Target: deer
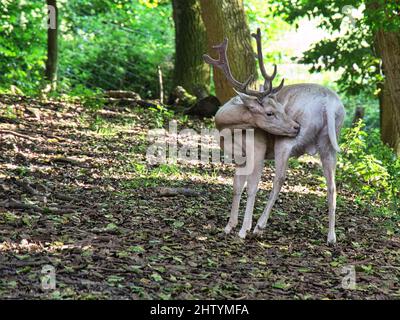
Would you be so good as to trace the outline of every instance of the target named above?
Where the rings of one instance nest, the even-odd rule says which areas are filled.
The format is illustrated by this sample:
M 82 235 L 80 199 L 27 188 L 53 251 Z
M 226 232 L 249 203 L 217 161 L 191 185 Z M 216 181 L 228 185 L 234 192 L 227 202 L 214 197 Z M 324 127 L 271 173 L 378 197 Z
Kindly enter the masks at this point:
M 277 67 L 275 63 L 273 72 L 270 76 L 266 71 L 263 57 L 260 27 L 253 35 L 257 44 L 257 57 L 260 71 L 264 81 L 259 91 L 248 88 L 254 77 L 250 76 L 244 83 L 237 81 L 232 75 L 227 56 L 228 38 L 224 39 L 222 43 L 212 47 L 219 53 L 219 59 L 213 59 L 208 54 L 203 56 L 204 60 L 215 68 L 221 69 L 229 83 L 238 94 L 223 105 L 215 115 L 215 123 L 217 130 L 230 129 L 254 129 L 254 137 L 253 150 L 246 157 L 245 161 L 252 162 L 252 171 L 246 175 L 240 172 L 240 165 L 236 164 L 235 173 L 233 181 L 233 197 L 229 219 L 224 231 L 227 235 L 237 226 L 240 200 L 246 183 L 247 197 L 245 212 L 242 226 L 239 232 L 239 237 L 245 239 L 247 234 L 252 228 L 252 221 L 255 199 L 264 166 L 265 159 L 275 159 L 275 175 L 273 179 L 273 185 L 266 206 L 253 231 L 254 235 L 260 235 L 266 227 L 271 212 L 286 178 L 289 159 L 293 157 L 297 158 L 305 154 L 314 155 L 318 153 L 320 158 L 327 186 L 328 214 L 329 226 L 328 230 L 327 243 L 333 246 L 336 242 L 335 224 L 336 202 L 336 186 L 335 179 L 337 155 L 340 151 L 338 140 L 345 116 L 345 109 L 338 95 L 329 88 L 316 84 L 309 83 L 293 84 L 284 86 L 284 78 L 278 87 L 274 88 L 272 84 L 277 74 Z M 225 147 L 221 138 L 221 149 Z

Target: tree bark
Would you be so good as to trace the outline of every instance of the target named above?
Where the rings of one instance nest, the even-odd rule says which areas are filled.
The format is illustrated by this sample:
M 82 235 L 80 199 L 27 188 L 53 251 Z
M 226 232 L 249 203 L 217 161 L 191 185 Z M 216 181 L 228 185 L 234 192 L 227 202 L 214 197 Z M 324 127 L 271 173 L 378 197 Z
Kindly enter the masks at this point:
M 376 34 L 375 41 L 375 45 L 378 54 L 382 60 L 383 70 L 385 78 L 380 95 L 381 121 L 381 137 L 383 141 L 393 148 L 397 155 L 400 155 L 400 33 L 379 30 Z
M 50 10 L 48 29 L 47 54 L 46 68 L 45 75 L 47 81 L 49 81 L 50 87 L 51 90 L 55 90 L 57 82 L 58 57 L 58 15 L 57 0 L 47 0 L 47 5 L 56 10 L 54 11 Z M 53 19 L 56 23 L 51 23 Z M 52 16 L 53 13 L 56 16 Z
M 200 5 L 199 0 L 173 0 L 173 16 L 175 24 L 175 37 L 176 51 L 175 58 L 174 81 L 175 86 L 181 86 L 186 89 L 189 93 L 200 98 L 207 96 L 209 92 L 210 78 L 210 68 L 203 60 L 202 56 L 207 50 L 206 33 L 204 24 L 201 18 Z
M 228 57 L 233 75 L 238 80 L 242 82 L 248 79 L 251 74 L 256 75 L 256 63 L 254 53 L 252 48 L 250 31 L 247 23 L 242 0 L 200 0 L 202 17 L 206 27 L 208 48 L 208 52 L 212 57 L 217 58 L 211 46 L 221 43 L 226 36 L 229 40 L 228 53 Z M 218 68 L 213 74 L 216 93 L 219 100 L 224 103 L 236 94 L 222 72 Z

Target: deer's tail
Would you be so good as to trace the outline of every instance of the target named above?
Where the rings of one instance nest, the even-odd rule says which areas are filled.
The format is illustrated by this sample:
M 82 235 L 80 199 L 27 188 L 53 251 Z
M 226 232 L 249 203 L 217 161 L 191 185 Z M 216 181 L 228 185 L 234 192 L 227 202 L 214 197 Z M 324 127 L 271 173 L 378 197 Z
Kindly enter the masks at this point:
M 327 106 L 326 109 L 328 132 L 329 138 L 333 148 L 338 152 L 340 152 L 340 148 L 338 144 L 337 137 L 340 129 L 343 123 L 344 117 L 344 108 L 340 101 L 340 108 L 337 108 L 337 106 Z

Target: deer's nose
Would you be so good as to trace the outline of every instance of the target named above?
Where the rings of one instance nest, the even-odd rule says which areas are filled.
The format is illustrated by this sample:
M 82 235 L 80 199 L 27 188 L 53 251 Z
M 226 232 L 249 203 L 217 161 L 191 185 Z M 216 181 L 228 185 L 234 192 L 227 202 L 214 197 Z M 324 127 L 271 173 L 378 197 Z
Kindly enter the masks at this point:
M 293 126 L 294 130 L 299 131 L 300 130 L 300 126 L 301 125 L 297 124 Z

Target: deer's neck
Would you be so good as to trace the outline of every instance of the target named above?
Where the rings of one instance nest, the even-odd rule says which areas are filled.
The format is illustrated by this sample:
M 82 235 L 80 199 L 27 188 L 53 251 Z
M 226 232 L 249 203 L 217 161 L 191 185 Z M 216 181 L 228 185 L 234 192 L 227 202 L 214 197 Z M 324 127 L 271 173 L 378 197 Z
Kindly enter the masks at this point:
M 218 130 L 221 130 L 225 128 L 238 129 L 247 129 L 254 128 L 254 123 L 252 123 L 252 118 L 251 114 L 247 108 L 242 105 L 235 104 L 231 101 L 226 104 L 220 108 L 215 117 L 215 123 Z

